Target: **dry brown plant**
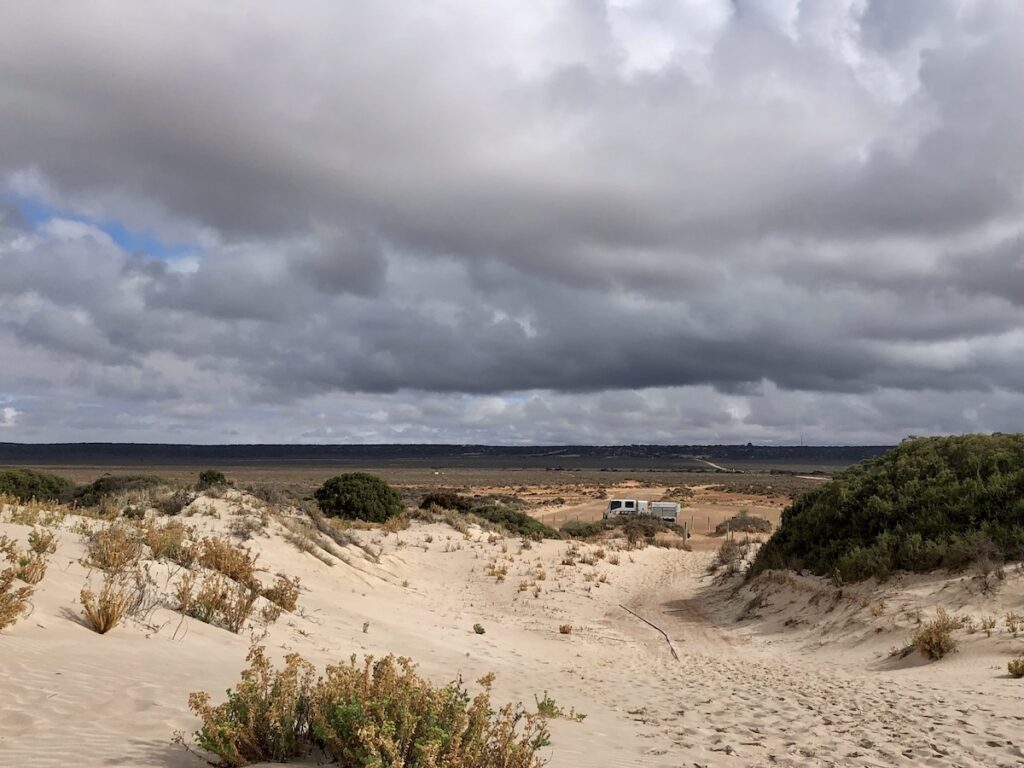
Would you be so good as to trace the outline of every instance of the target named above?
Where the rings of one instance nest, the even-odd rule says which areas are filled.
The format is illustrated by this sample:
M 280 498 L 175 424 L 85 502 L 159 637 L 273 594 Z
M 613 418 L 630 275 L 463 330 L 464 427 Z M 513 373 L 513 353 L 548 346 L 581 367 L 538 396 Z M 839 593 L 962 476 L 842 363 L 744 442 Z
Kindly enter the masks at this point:
M 136 565 L 142 556 L 142 542 L 134 529 L 125 524 L 116 523 L 99 528 L 88 535 L 86 541 L 87 556 L 85 560 L 86 565 L 106 571 L 122 572 Z
M 300 590 L 300 581 L 298 577 L 289 578 L 286 574 L 278 573 L 273 585 L 269 587 L 264 587 L 261 591 L 262 596 L 285 611 L 292 612 L 296 609 Z
M 104 574 L 104 583 L 98 595 L 94 593 L 88 587 L 81 589 L 80 598 L 87 625 L 94 631 L 100 634 L 105 634 L 118 625 L 136 603 L 138 596 L 136 586 L 122 575 L 108 572 Z
M 196 561 L 202 566 L 218 572 L 239 583 L 254 589 L 260 588 L 255 573 L 255 568 L 258 555 L 253 553 L 249 549 L 236 545 L 225 537 L 204 537 L 199 543 Z
M 53 532 L 45 529 L 34 529 L 28 535 L 28 541 L 30 550 L 38 555 L 43 555 L 54 554 L 56 551 L 56 537 Z

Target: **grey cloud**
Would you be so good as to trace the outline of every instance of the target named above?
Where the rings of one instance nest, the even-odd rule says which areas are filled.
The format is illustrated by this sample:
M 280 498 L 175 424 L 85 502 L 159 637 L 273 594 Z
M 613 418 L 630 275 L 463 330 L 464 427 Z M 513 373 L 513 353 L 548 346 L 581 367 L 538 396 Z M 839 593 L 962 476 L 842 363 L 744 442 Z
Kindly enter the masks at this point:
M 28 436 L 47 434 L 46 414 L 83 434 L 159 434 L 317 439 L 589 440 L 783 439 L 799 428 L 829 441 L 897 439 L 902 431 L 1006 427 L 1024 372 L 1024 198 L 1024 76 L 1015 35 L 1024 13 L 1016 2 L 983 3 L 804 0 L 788 16 L 764 2 L 637 3 L 509 3 L 507 14 L 470 3 L 418 10 L 386 0 L 359 5 L 267 3 L 256 16 L 239 3 L 166 5 L 157 10 L 84 1 L 73 8 L 0 8 L 8 43 L 0 52 L 0 178 L 15 195 L 0 207 L 0 339 L 11 366 L 0 374 L 0 393 L 22 414 L 13 428 Z M 40 197 L 57 208 L 186 241 L 190 254 L 163 262 L 159 253 L 127 253 L 97 227 L 70 222 L 31 223 L 17 210 L 17 196 Z

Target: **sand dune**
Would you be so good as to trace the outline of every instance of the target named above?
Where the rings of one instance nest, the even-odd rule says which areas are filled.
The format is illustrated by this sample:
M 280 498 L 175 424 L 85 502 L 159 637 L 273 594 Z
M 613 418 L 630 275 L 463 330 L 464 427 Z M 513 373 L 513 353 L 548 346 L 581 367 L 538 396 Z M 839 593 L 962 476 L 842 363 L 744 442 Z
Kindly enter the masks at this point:
M 185 705 L 189 691 L 208 690 L 216 697 L 236 681 L 252 637 L 260 637 L 276 656 L 295 650 L 319 665 L 362 653 L 410 655 L 437 682 L 496 672 L 495 699 L 532 701 L 544 692 L 587 716 L 582 722 L 557 720 L 546 756 L 554 768 L 598 766 L 855 765 L 1018 766 L 1024 764 L 1024 685 L 1006 675 L 1006 659 L 1024 649 L 1024 638 L 1012 638 L 1004 628 L 961 636 L 961 652 L 935 663 L 888 657 L 891 647 L 904 645 L 918 615 L 926 617 L 939 605 L 980 617 L 1024 610 L 1024 575 L 1012 570 L 994 594 L 982 593 L 971 579 L 917 578 L 886 586 L 836 590 L 819 580 L 777 576 L 746 586 L 707 573 L 714 552 L 655 549 L 613 551 L 616 545 L 580 545 L 575 565 L 563 565 L 570 544 L 551 541 L 529 544 L 472 528 L 464 535 L 441 523 L 417 523 L 396 534 L 356 531 L 361 547 L 347 546 L 331 567 L 289 543 L 278 521 L 248 542 L 259 553 L 265 581 L 279 570 L 302 578 L 300 610 L 268 627 L 256 626 L 237 635 L 177 614 L 166 605 L 101 637 L 78 622 L 78 592 L 88 576 L 75 517 L 61 523 L 59 548 L 35 596 L 32 615 L 0 634 L 0 764 L 15 766 L 199 766 L 203 763 L 169 742 L 175 729 L 190 733 L 198 724 Z M 227 531 L 239 517 L 258 519 L 257 503 L 204 499 L 189 521 L 206 531 Z M 160 590 L 166 592 L 178 577 L 175 568 L 153 562 L 150 569 Z M 664 629 L 680 657 L 675 660 L 664 637 L 621 607 L 626 606 Z M 2 522 L 0 532 L 23 541 L 30 528 Z

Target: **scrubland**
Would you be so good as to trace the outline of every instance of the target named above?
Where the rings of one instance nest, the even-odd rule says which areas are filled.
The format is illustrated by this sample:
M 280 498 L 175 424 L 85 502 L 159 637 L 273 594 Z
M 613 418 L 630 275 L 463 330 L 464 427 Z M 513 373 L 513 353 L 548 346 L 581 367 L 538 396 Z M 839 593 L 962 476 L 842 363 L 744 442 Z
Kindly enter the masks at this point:
M 1020 765 L 1024 758 L 1024 683 L 1012 671 L 1024 650 L 1024 571 L 1013 562 L 979 562 L 962 569 L 841 583 L 825 575 L 766 569 L 751 575 L 766 533 L 695 534 L 687 544 L 673 531 L 588 530 L 576 538 L 545 538 L 545 529 L 522 528 L 517 517 L 500 512 L 491 519 L 433 506 L 371 524 L 324 518 L 312 507 L 217 485 L 199 491 L 160 485 L 133 489 L 89 508 L 3 499 L 0 516 L 0 764 L 24 766 L 202 766 L 203 758 L 238 765 L 274 758 L 311 766 L 335 759 L 348 766 L 423 743 L 418 765 L 590 766 L 769 765 Z M 462 761 L 430 762 L 454 732 L 464 735 Z

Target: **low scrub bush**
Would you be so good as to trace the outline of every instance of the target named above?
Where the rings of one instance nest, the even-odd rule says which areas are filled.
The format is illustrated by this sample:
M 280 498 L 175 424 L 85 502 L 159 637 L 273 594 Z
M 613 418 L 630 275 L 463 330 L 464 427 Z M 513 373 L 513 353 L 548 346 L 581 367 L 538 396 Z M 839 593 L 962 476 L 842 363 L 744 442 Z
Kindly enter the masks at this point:
M 199 565 L 218 572 L 241 584 L 258 589 L 259 583 L 254 572 L 258 556 L 246 548 L 236 545 L 226 538 L 220 537 L 205 537 L 199 542 L 196 560 Z
M 168 493 L 157 497 L 152 500 L 152 506 L 159 514 L 167 516 L 178 516 L 194 499 L 193 494 L 186 490 L 182 489 L 178 489 Z
M 747 510 L 743 509 L 736 515 L 718 524 L 715 528 L 715 535 L 724 535 L 731 532 L 754 533 L 771 533 L 772 525 L 769 520 L 750 514 Z
M 283 762 L 319 749 L 341 766 L 376 766 L 380 768 L 539 768 L 542 764 L 536 753 L 550 742 L 544 719 L 524 712 L 521 707 L 505 706 L 495 712 L 490 701 L 491 675 L 479 681 L 485 690 L 473 698 L 456 682 L 439 688 L 418 675 L 411 660 L 389 656 L 379 660 L 368 657 L 359 665 L 354 655 L 347 663 L 327 667 L 324 675 L 316 679 L 314 667 L 296 654 L 286 656 L 282 670 L 274 669 L 261 646 L 253 646 L 248 657 L 249 666 L 224 703 L 215 706 L 206 692 L 191 693 L 188 704 L 203 722 L 195 735 L 199 747 L 217 756 L 223 765 L 242 766 L 264 761 Z
M 35 529 L 28 534 L 28 541 L 31 551 L 39 555 L 46 555 L 56 553 L 56 538 L 54 533 L 45 529 Z
M 27 584 L 33 585 L 37 584 L 44 578 L 47 568 L 47 561 L 46 556 L 32 553 L 21 553 L 17 561 L 16 568 L 17 577 Z
M 325 516 L 381 523 L 403 512 L 404 506 L 401 495 L 378 477 L 363 472 L 354 472 L 333 477 L 327 480 L 314 494 L 320 510 Z
M 236 634 L 240 632 L 253 613 L 260 594 L 256 589 L 232 581 L 221 574 L 211 574 L 197 581 L 191 573 L 186 573 L 178 584 L 176 594 L 178 611 L 208 624 L 220 626 Z
M 106 571 L 122 571 L 137 564 L 142 554 L 142 543 L 136 531 L 126 523 L 117 523 L 102 527 L 88 534 L 86 541 L 86 565 Z
M 16 587 L 14 582 L 19 579 L 21 554 L 13 541 L 5 535 L 0 535 L 0 552 L 11 566 L 0 570 L 0 631 L 12 625 L 27 611 L 34 590 L 32 585 Z
M 298 598 L 300 594 L 300 581 L 298 577 L 289 578 L 284 573 L 278 573 L 274 585 L 262 589 L 261 593 L 263 597 L 288 612 L 292 612 L 296 609 Z
M 154 559 L 158 560 L 167 559 L 189 568 L 194 561 L 197 553 L 195 546 L 189 544 L 188 540 L 193 532 L 190 527 L 176 520 L 168 520 L 164 522 L 151 521 L 143 527 L 143 541 L 149 548 Z
M 131 581 L 116 574 L 106 573 L 104 577 L 104 582 L 99 594 L 95 594 L 87 587 L 80 591 L 80 600 L 87 625 L 94 631 L 100 634 L 105 634 L 118 625 L 129 612 L 138 597 L 136 587 Z
M 740 543 L 730 539 L 723 542 L 713 562 L 713 569 L 725 568 L 728 573 L 737 573 L 742 567 L 742 565 L 749 551 L 749 543 Z
M 1009 674 L 1015 678 L 1024 678 L 1024 656 L 1022 656 L 1009 661 L 1007 665 Z
M 210 488 L 228 485 L 228 481 L 224 473 L 218 470 L 208 469 L 199 473 L 196 485 L 196 489 L 201 491 Z
M 568 521 L 561 526 L 560 531 L 563 535 L 571 538 L 584 539 L 594 538 L 600 535 L 610 528 L 604 524 L 604 521 L 587 522 L 577 521 Z
M 125 475 L 121 476 L 105 475 L 92 482 L 79 488 L 74 493 L 73 500 L 78 506 L 87 507 L 96 507 L 116 497 L 132 494 L 140 497 L 151 491 L 169 485 L 168 481 L 155 476 L 139 475 Z
M 19 469 L 0 470 L 0 494 L 12 496 L 23 502 L 34 500 L 41 501 L 67 501 L 71 496 L 75 487 L 71 481 L 57 475 L 30 469 Z
M 911 642 L 921 655 L 932 660 L 937 660 L 956 650 L 959 645 L 952 633 L 962 627 L 962 621 L 948 614 L 941 606 L 937 611 L 936 618 L 920 627 L 912 636 Z
M 512 534 L 539 540 L 544 538 L 553 539 L 561 538 L 560 534 L 554 529 L 522 512 L 501 506 L 474 507 L 472 514 L 502 528 Z
M 593 522 L 570 521 L 564 524 L 559 531 L 564 535 L 576 539 L 592 539 L 601 537 L 607 532 L 620 530 L 632 546 L 636 546 L 643 542 L 648 545 L 657 546 L 661 544 L 657 538 L 658 534 L 668 533 L 680 537 L 685 536 L 685 529 L 673 523 L 668 523 L 656 517 L 650 516 L 621 516 Z
M 472 510 L 473 506 L 472 500 L 453 491 L 440 490 L 429 492 L 423 496 L 420 504 L 420 508 L 425 510 L 435 506 L 443 509 L 452 510 L 460 512 L 468 512 Z
M 25 613 L 34 590 L 32 586 L 15 586 L 16 573 L 12 567 L 0 571 L 0 631 L 12 625 Z

